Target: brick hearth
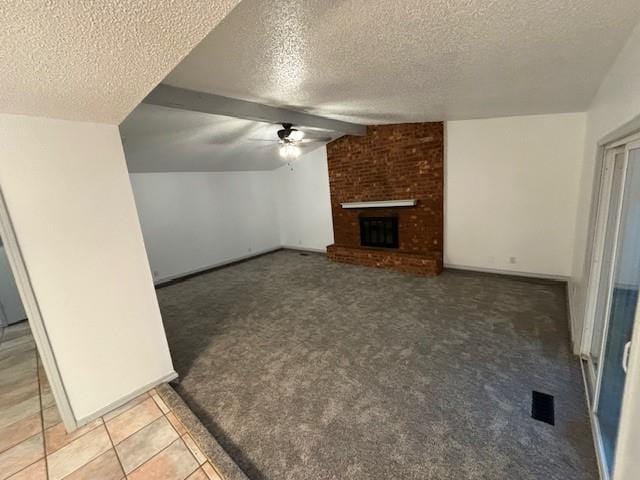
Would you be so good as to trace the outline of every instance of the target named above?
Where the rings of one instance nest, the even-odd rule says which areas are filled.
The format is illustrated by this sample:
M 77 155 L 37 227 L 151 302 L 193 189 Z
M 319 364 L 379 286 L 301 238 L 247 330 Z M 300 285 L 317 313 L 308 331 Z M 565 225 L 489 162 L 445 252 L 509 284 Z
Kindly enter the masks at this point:
M 370 126 L 365 137 L 343 137 L 329 144 L 327 148 L 333 222 L 335 243 L 327 248 L 327 254 L 330 259 L 346 263 L 385 268 L 422 275 L 437 275 L 442 271 L 443 241 L 443 124 L 439 122 Z M 399 249 L 368 248 L 360 245 L 359 218 L 363 216 L 381 216 L 396 215 L 399 219 Z M 412 207 L 352 209 L 343 209 L 340 203 L 364 201 L 399 200 L 416 198 L 417 204 Z

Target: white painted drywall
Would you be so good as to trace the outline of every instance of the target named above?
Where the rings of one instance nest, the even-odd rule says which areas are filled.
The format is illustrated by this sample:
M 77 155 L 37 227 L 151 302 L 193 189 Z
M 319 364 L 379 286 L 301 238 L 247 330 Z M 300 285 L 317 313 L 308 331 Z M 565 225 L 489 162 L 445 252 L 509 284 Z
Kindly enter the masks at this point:
M 640 24 L 638 24 L 610 69 L 598 91 L 587 113 L 587 123 L 585 153 L 581 178 L 579 204 L 576 226 L 573 267 L 570 290 L 573 340 L 575 345 L 579 345 L 583 326 L 588 283 L 587 252 L 590 239 L 589 228 L 592 201 L 595 183 L 594 179 L 599 162 L 597 143 L 604 137 L 640 115 Z M 634 346 L 631 350 L 630 366 L 625 389 L 625 393 L 617 451 L 614 480 L 631 480 L 636 479 L 640 470 L 640 431 L 637 427 L 640 423 L 640 347 L 640 331 L 637 324 L 634 335 Z
M 313 250 L 326 251 L 326 247 L 333 243 L 333 230 L 330 195 L 328 169 L 326 148 L 323 147 L 301 157 L 290 165 L 283 166 L 272 172 L 276 179 L 276 191 L 280 230 L 280 241 L 283 246 Z
M 0 183 L 16 235 L 65 388 L 76 419 L 83 419 L 145 387 L 154 384 L 173 373 L 173 368 L 153 286 L 117 126 L 1 114 L 0 121 Z
M 0 246 L 0 307 L 2 310 L 0 313 L 0 325 L 5 325 L 14 323 L 23 320 L 27 317 L 25 312 L 5 250 L 4 246 Z
M 573 241 L 578 194 L 580 169 L 583 158 L 585 114 L 571 113 L 446 122 L 445 200 L 445 265 L 553 276 L 567 277 L 571 274 Z
M 280 238 L 274 193 L 273 174 L 269 171 L 255 172 L 217 172 L 145 173 L 130 175 L 154 279 L 158 282 L 274 249 L 280 247 Z
M 584 159 L 580 184 L 580 192 L 576 227 L 573 266 L 570 293 L 572 312 L 574 343 L 579 343 L 584 317 L 588 283 L 588 272 L 586 267 L 589 236 L 588 232 L 593 194 L 595 185 L 594 178 L 598 164 L 597 143 L 604 137 L 640 114 L 640 24 L 638 24 L 605 78 L 587 113 L 587 124 Z

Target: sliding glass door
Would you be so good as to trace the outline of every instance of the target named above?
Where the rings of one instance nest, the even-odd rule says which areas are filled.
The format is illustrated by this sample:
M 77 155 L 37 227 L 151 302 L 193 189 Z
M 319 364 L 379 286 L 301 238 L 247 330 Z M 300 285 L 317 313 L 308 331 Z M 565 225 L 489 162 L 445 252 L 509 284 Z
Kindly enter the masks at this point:
M 626 376 L 626 366 L 638 304 L 638 292 L 640 288 L 640 145 L 628 145 L 622 153 L 616 153 L 613 158 L 606 218 L 602 223 L 600 267 L 594 314 L 594 325 L 590 355 L 591 363 L 597 374 L 594 402 L 592 406 L 598 432 L 602 459 L 606 470 L 611 475 L 614 461 L 619 423 Z
M 619 214 L 622 197 L 625 161 L 625 151 L 613 151 L 605 161 L 601 188 L 603 195 L 600 215 L 602 215 L 601 223 L 602 233 L 600 237 L 602 252 L 598 260 L 600 266 L 595 311 L 595 318 L 600 319 L 594 324 L 591 342 L 590 355 L 592 380 L 595 384 L 603 343 L 603 337 L 606 318 L 610 299 L 613 270 L 613 260 L 619 222 Z

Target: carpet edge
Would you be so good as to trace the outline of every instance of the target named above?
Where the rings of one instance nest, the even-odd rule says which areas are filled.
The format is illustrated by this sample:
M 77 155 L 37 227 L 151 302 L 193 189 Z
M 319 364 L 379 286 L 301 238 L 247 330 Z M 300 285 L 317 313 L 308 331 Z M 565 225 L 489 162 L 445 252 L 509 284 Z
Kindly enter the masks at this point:
M 250 480 L 246 475 L 211 434 L 179 395 L 168 383 L 164 383 L 155 389 L 194 438 L 194 439 L 205 455 L 219 471 L 226 480 Z

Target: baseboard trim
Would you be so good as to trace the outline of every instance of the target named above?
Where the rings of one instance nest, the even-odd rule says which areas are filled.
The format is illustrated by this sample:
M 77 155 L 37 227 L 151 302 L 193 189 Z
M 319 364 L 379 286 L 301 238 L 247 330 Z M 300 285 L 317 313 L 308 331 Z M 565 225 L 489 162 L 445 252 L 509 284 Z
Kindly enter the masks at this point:
M 91 414 L 80 419 L 76 419 L 76 428 L 79 428 L 123 405 L 151 389 L 174 380 L 179 376 L 174 370 L 158 379 L 147 384 L 139 388 L 101 409 Z
M 283 244 L 282 249 L 292 250 L 305 252 L 320 253 L 326 254 L 326 247 L 323 249 L 314 248 L 288 245 L 284 245 Z
M 545 274 L 529 272 L 517 271 L 502 269 L 492 269 L 481 267 L 444 263 L 444 269 L 460 270 L 475 271 L 473 272 L 487 273 L 520 277 L 527 278 L 549 280 L 564 282 L 568 282 L 570 278 L 569 276 L 550 274 Z
M 155 288 L 157 289 L 162 288 L 179 283 L 194 277 L 208 273 L 223 268 L 239 264 L 283 249 L 284 248 L 280 246 L 263 250 L 215 264 L 187 272 L 163 278 L 155 282 Z

